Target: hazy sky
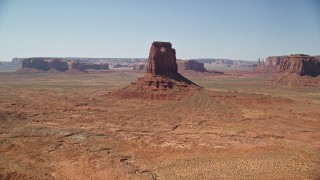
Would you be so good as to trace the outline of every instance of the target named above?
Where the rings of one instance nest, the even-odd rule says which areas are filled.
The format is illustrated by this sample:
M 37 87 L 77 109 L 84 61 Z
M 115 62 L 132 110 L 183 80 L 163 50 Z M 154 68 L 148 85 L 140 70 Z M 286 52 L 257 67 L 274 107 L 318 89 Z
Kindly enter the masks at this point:
M 10 60 L 14 57 L 53 56 L 58 57 L 147 57 L 150 46 L 153 41 L 170 41 L 177 52 L 177 58 L 187 59 L 192 58 L 223 58 L 255 60 L 260 57 L 298 53 L 304 53 L 312 55 L 320 54 L 320 0 L 315 0 L 0 0 L 0 60 Z

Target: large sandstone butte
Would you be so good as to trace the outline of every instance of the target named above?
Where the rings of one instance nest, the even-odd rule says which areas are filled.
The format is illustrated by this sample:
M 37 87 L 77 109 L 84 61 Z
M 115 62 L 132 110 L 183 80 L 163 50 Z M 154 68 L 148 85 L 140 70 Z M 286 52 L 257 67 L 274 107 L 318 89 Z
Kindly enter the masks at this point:
M 38 58 L 27 58 L 22 61 L 22 69 L 18 70 L 18 72 L 30 72 L 45 71 L 50 71 L 67 72 L 71 72 L 76 70 L 79 71 L 83 71 L 87 69 L 99 69 L 97 70 L 105 69 L 109 69 L 109 64 L 105 63 L 101 63 L 97 64 L 93 63 L 86 63 L 73 60 L 66 60 L 62 58 L 44 58 L 40 57 Z
M 272 77 L 270 81 L 273 83 L 277 84 L 297 86 L 319 86 L 320 84 L 320 57 L 318 56 L 312 56 L 301 54 L 292 54 L 289 56 L 279 56 L 280 61 L 278 66 L 278 72 Z
M 148 64 L 147 73 L 148 73 L 156 75 L 160 75 L 168 73 L 177 73 L 178 71 L 176 60 L 176 53 L 174 48 L 173 50 L 171 43 L 169 42 L 153 42 L 150 51 L 148 60 Z
M 195 92 L 203 88 L 199 86 L 178 73 L 176 54 L 175 49 L 173 49 L 170 42 L 153 42 L 150 50 L 147 69 L 147 73 L 141 78 L 127 86 L 121 89 L 114 91 L 113 94 L 118 95 L 123 98 L 134 98 L 153 99 L 172 100 L 181 99 L 186 96 L 191 95 Z
M 280 62 L 279 72 L 282 72 L 295 73 L 301 76 L 307 75 L 312 76 L 316 76 L 320 75 L 320 59 L 319 57 L 311 56 L 300 54 L 291 54 L 293 55 L 283 57 Z

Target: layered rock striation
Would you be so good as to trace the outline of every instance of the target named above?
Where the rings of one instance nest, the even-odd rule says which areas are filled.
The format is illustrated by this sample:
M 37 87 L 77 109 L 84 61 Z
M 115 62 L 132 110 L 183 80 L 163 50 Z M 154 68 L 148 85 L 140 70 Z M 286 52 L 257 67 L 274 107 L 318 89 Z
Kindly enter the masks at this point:
M 320 84 L 320 57 L 318 56 L 312 56 L 301 54 L 292 54 L 289 56 L 279 56 L 280 60 L 280 62 L 278 66 L 278 71 L 274 75 L 269 81 L 272 83 L 284 85 L 299 86 L 319 86 Z
M 148 65 L 147 72 L 151 74 L 158 75 L 160 75 L 170 73 L 177 73 L 178 71 L 176 60 L 176 53 L 174 48 L 173 50 L 171 43 L 169 42 L 153 42 L 151 47 L 150 50 L 148 61 Z
M 282 57 L 281 60 L 279 70 L 280 74 L 282 72 L 295 73 L 301 76 L 309 75 L 310 76 L 316 76 L 320 75 L 320 58 L 317 57 L 300 54 L 292 54 L 294 55 L 286 56 Z
M 127 86 L 112 93 L 118 95 L 123 98 L 136 98 L 153 99 L 170 100 L 174 100 L 183 98 L 188 95 L 192 95 L 194 92 L 198 91 L 203 88 L 184 77 L 178 73 L 176 55 L 175 51 L 172 47 L 171 42 L 153 42 L 150 50 L 147 69 L 147 73 L 141 78 Z

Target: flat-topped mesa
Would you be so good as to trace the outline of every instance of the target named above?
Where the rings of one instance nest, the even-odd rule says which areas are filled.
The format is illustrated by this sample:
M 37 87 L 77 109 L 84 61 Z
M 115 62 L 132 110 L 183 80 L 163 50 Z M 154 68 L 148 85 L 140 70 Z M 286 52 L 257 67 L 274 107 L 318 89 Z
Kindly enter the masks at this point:
M 71 60 L 63 58 L 40 57 L 39 57 L 35 57 L 37 58 L 27 58 L 23 59 L 22 64 L 22 68 L 17 72 L 35 72 L 30 70 L 50 71 L 52 70 L 56 72 L 60 71 L 61 72 L 66 72 L 73 71 L 73 72 L 76 70 L 80 72 L 80 71 L 84 71 L 88 69 L 104 70 L 109 69 L 109 64 L 107 63 L 90 63 L 82 62 L 74 60 Z
M 190 70 L 201 72 L 207 72 L 207 71 L 204 67 L 204 63 L 201 63 L 194 60 L 179 60 L 177 61 L 178 67 L 178 71 L 181 72 L 185 71 Z
M 290 54 L 292 55 L 282 56 L 277 56 L 280 60 L 278 67 L 278 71 L 270 78 L 269 82 L 276 84 L 294 86 L 312 86 L 316 87 L 320 86 L 320 57 L 318 56 L 311 56 L 303 54 Z
M 24 59 L 22 63 L 22 68 L 33 68 L 45 71 L 47 71 L 51 69 L 55 69 L 60 71 L 64 71 L 68 70 L 68 64 L 60 59 L 61 58 L 26 58 L 28 59 Z
M 148 62 L 147 73 L 149 73 L 155 75 L 161 75 L 169 73 L 178 73 L 177 69 L 176 54 L 175 49 L 173 49 L 171 43 L 169 42 L 153 42 L 150 50 Z
M 314 56 L 310 56 L 302 54 L 293 54 L 289 56 L 283 56 L 281 59 L 279 70 L 279 72 L 295 73 L 301 76 L 307 75 L 312 76 L 316 76 L 320 75 L 320 60 L 318 57 Z

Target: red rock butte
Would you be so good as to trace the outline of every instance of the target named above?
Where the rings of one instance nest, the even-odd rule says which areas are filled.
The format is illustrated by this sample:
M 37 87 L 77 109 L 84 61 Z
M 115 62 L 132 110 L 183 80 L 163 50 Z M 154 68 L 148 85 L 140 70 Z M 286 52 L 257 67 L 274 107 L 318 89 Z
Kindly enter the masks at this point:
M 159 75 L 169 73 L 177 73 L 178 71 L 176 59 L 176 53 L 174 48 L 173 50 L 171 43 L 169 42 L 153 42 L 151 47 L 150 50 L 148 62 L 149 62 L 147 70 L 147 73 L 150 73 L 155 75 Z
M 178 73 L 178 70 L 176 56 L 176 51 L 172 47 L 171 42 L 153 42 L 150 50 L 147 69 L 147 73 L 141 78 L 127 86 L 121 89 L 114 91 L 113 94 L 121 96 L 123 98 L 136 98 L 151 99 L 172 100 L 181 99 L 185 97 L 193 94 L 197 91 L 201 90 L 202 88 Z
M 295 86 L 320 86 L 320 56 L 311 56 L 303 54 L 292 54 L 289 56 L 279 56 L 270 58 L 270 64 L 277 66 L 277 72 L 274 76 L 268 81 L 275 84 Z

